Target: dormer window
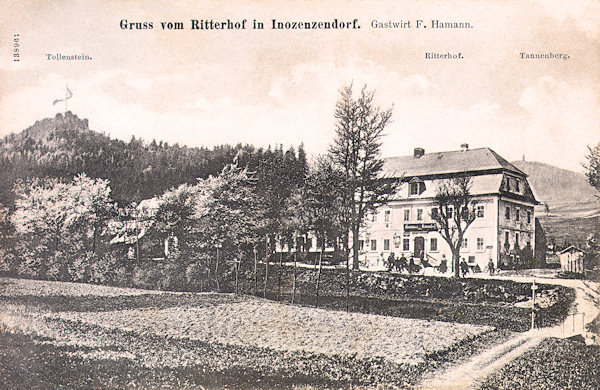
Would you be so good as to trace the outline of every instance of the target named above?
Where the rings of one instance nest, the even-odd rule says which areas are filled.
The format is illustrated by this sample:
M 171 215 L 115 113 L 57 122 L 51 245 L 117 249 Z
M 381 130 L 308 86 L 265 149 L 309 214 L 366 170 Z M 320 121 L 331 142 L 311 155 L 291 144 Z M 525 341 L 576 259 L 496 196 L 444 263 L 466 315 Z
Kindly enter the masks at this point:
M 520 181 L 517 179 L 515 179 L 515 190 L 516 192 L 520 192 Z
M 424 182 L 417 178 L 414 178 L 410 181 L 409 186 L 409 195 L 419 195 L 425 191 L 425 186 Z

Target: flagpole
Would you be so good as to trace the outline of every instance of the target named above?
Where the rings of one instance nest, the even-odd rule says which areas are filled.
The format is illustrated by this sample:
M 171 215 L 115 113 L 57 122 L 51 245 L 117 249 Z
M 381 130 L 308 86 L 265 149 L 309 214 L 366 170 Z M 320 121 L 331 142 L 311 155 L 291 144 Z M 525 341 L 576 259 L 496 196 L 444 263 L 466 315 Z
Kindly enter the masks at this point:
M 71 98 L 73 95 L 69 88 L 68 89 L 68 84 L 66 84 L 66 88 L 65 97 L 64 99 L 58 99 L 54 100 L 53 105 L 62 101 L 64 101 L 65 105 L 65 116 L 68 111 L 68 104 L 67 100 Z

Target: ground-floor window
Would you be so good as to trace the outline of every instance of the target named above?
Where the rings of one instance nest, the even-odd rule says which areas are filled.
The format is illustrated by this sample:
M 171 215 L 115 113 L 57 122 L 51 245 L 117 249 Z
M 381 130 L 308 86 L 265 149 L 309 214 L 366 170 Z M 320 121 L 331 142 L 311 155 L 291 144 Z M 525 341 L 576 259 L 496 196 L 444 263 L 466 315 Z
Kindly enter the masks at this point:
M 386 251 L 390 250 L 390 240 L 388 239 L 384 239 L 384 250 Z
M 437 251 L 438 249 L 438 247 L 437 238 L 431 238 L 430 241 L 430 250 L 433 251 Z
M 371 245 L 371 251 L 376 251 L 377 249 L 377 241 L 375 240 L 371 240 L 370 245 L 371 243 L 370 247 Z
M 408 239 L 403 239 L 403 249 L 404 251 L 408 251 L 409 250 L 409 246 L 410 240 Z
M 482 250 L 484 249 L 484 239 L 482 238 L 477 238 L 477 250 L 481 251 Z

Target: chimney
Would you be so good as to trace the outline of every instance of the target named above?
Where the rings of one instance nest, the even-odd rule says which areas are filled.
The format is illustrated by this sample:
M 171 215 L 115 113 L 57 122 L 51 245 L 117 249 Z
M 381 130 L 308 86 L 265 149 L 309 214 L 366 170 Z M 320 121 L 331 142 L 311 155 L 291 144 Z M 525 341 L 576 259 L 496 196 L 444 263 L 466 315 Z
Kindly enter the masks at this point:
M 461 144 L 461 151 L 463 151 L 464 152 L 469 150 L 469 146 L 468 143 L 465 143 Z
M 414 158 L 419 158 L 423 156 L 425 152 L 425 150 L 424 149 L 420 147 L 416 147 L 415 149 L 414 147 Z

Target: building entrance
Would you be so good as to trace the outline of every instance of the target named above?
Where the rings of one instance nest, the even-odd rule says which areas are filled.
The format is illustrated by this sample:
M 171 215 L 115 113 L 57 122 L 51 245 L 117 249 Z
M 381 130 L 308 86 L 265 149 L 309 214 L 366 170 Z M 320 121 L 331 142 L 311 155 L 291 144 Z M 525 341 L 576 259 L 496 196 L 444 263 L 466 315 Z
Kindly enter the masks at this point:
M 424 257 L 424 237 L 415 237 L 414 242 L 414 257 L 422 260 Z

